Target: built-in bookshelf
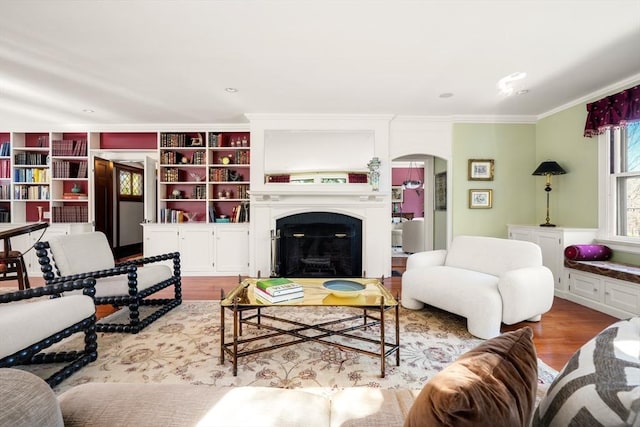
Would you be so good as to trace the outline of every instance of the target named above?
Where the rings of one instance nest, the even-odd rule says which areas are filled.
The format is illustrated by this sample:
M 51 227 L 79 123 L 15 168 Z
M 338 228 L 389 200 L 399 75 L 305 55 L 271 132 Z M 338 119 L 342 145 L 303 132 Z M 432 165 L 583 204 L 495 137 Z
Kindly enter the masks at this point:
M 124 151 L 140 142 L 157 150 L 157 222 L 195 222 L 202 223 L 249 222 L 250 133 L 246 131 L 212 131 L 207 128 L 190 132 L 132 132 L 128 133 L 56 132 L 0 132 L 0 222 L 15 223 L 47 221 L 54 223 L 89 222 L 93 203 L 91 150 L 107 150 Z
M 159 138 L 159 186 L 158 190 L 159 202 L 158 222 L 164 223 L 197 222 L 249 222 L 249 193 L 250 147 L 248 132 L 194 132 L 185 133 L 160 133 Z
M 10 133 L 0 133 L 0 223 L 11 223 L 11 204 L 12 198 L 11 185 L 12 175 L 11 152 L 11 137 Z
M 0 223 L 8 222 L 17 223 L 44 221 L 55 223 L 89 223 L 89 153 L 90 147 L 88 133 L 36 132 L 15 132 L 13 133 L 0 133 Z M 94 147 L 100 142 L 96 139 Z
M 209 189 L 208 193 L 210 198 L 209 207 L 209 220 L 217 222 L 249 222 L 249 191 L 251 152 L 249 133 L 243 132 L 210 132 L 207 139 L 208 145 L 209 171 L 208 170 Z
M 51 143 L 51 221 L 55 223 L 88 222 L 89 200 L 89 181 L 88 174 L 89 146 L 87 133 L 53 133 Z

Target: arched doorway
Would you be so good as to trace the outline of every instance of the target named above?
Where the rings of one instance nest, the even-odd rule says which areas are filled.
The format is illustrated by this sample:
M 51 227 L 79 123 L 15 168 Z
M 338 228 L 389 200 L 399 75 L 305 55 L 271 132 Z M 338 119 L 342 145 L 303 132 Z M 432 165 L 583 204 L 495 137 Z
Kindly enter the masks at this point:
M 447 201 L 446 191 L 447 179 L 447 160 L 427 154 L 410 154 L 392 159 L 392 193 L 398 197 L 392 201 L 392 207 L 390 215 L 392 223 L 392 256 L 406 257 L 410 253 L 424 250 L 443 249 L 447 247 Z M 410 224 L 405 227 L 411 229 L 410 242 L 403 238 L 403 224 L 410 221 L 423 221 L 423 224 Z M 420 181 L 419 185 L 412 181 Z

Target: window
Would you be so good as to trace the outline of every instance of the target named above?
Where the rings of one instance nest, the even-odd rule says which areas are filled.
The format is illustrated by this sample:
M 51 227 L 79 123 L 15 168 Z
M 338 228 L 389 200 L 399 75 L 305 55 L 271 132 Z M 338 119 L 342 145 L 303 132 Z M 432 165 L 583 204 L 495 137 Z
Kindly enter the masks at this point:
M 135 169 L 130 169 L 118 168 L 119 186 L 118 193 L 120 197 L 132 200 L 142 200 L 143 194 L 143 177 L 142 173 Z
M 608 238 L 617 238 L 640 241 L 640 123 L 635 123 L 627 126 L 608 129 L 600 136 L 601 152 L 601 170 L 605 172 L 601 177 L 601 188 L 604 199 L 601 203 L 600 216 L 601 220 L 600 229 Z

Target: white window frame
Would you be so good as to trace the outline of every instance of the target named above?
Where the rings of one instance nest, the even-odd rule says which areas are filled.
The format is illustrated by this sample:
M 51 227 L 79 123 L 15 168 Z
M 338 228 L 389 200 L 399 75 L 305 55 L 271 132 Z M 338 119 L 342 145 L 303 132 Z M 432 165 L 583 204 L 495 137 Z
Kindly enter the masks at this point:
M 619 152 L 621 134 L 619 128 L 613 129 L 609 128 L 598 136 L 598 202 L 599 206 L 598 215 L 598 231 L 596 240 L 600 243 L 606 244 L 614 250 L 618 250 L 638 254 L 640 254 L 640 238 L 634 237 L 617 236 L 617 226 L 616 222 L 617 214 L 616 187 L 616 175 L 610 173 L 610 159 L 609 146 L 610 136 L 613 131 L 614 145 L 614 150 L 613 161 L 620 165 L 620 150 Z

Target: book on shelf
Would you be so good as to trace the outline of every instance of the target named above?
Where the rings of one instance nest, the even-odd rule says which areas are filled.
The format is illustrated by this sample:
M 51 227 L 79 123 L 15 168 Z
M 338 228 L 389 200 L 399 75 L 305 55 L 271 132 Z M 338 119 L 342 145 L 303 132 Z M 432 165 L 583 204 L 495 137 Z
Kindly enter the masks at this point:
M 88 197 L 87 193 L 80 193 L 66 192 L 64 193 L 63 194 L 63 199 L 74 200 L 84 200 L 88 198 Z
M 254 295 L 258 301 L 266 302 L 271 304 L 276 303 L 301 299 L 304 297 L 304 293 L 301 289 L 299 292 L 290 293 L 276 296 L 273 296 L 260 289 L 256 287 L 254 290 Z
M 293 282 L 288 279 L 284 278 L 274 278 L 270 279 L 264 279 L 256 281 L 256 287 L 260 290 L 272 296 L 278 296 L 293 293 L 302 292 L 303 288 L 300 284 Z

